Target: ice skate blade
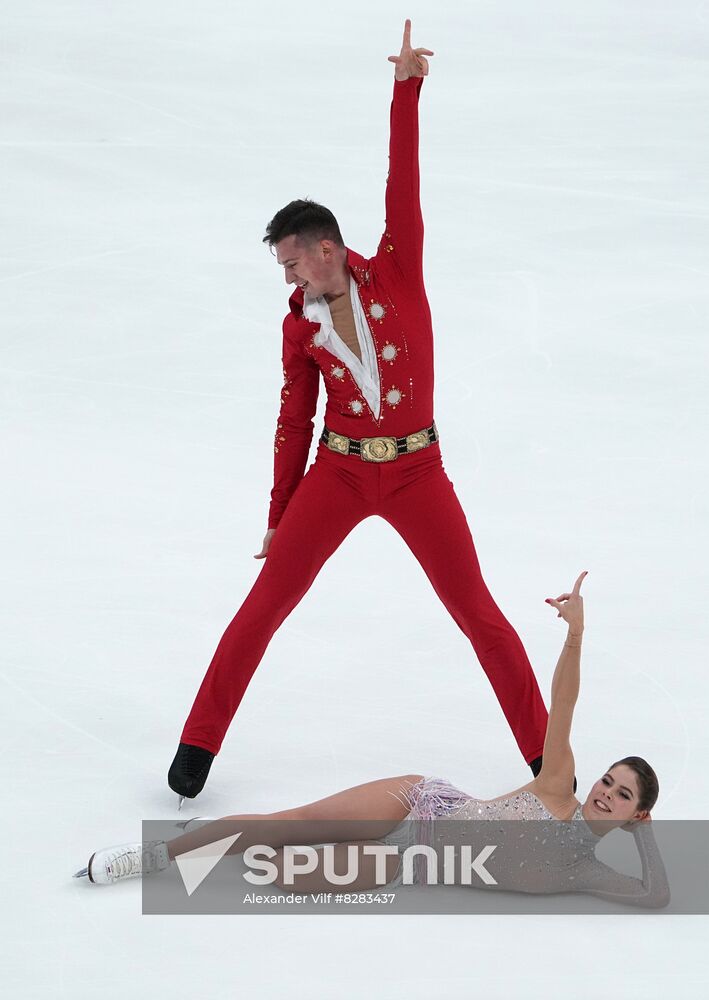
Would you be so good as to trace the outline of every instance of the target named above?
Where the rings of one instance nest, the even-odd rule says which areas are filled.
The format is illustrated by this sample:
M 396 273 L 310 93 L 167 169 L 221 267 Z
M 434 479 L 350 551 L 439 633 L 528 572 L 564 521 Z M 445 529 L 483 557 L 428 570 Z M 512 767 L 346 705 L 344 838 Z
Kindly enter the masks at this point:
M 72 878 L 81 878 L 85 877 L 88 878 L 88 867 L 81 869 L 74 874 Z
M 190 830 L 188 831 L 188 827 L 200 823 L 206 824 L 215 821 L 215 817 L 208 817 L 198 816 L 182 821 L 176 821 L 175 825 L 184 831 L 182 832 L 193 832 Z
M 182 807 L 182 805 L 185 799 L 185 796 L 179 796 L 178 799 L 179 799 L 178 804 L 178 812 L 180 812 Z

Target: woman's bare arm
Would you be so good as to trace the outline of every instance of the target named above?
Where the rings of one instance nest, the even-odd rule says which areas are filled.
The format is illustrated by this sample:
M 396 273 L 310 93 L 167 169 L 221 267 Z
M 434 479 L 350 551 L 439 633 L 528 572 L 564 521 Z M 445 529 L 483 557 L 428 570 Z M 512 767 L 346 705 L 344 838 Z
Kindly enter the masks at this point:
M 562 594 L 555 600 L 547 598 L 547 603 L 556 608 L 559 615 L 568 623 L 568 633 L 556 667 L 551 686 L 551 703 L 544 747 L 542 770 L 534 782 L 539 791 L 550 796 L 561 797 L 572 794 L 575 769 L 575 763 L 570 742 L 570 735 L 574 709 L 578 697 L 580 685 L 580 663 L 581 645 L 584 626 L 583 601 L 580 595 L 580 586 L 586 574 L 585 570 L 577 579 L 571 592 Z

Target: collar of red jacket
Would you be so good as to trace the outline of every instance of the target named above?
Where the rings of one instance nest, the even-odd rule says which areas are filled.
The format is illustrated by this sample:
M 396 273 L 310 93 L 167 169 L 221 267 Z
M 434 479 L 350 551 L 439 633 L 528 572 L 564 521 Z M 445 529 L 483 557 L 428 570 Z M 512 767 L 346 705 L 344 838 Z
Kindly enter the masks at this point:
M 347 247 L 347 263 L 350 273 L 358 285 L 368 280 L 368 275 L 367 260 L 359 254 Z M 297 315 L 301 314 L 304 301 L 304 291 L 297 286 L 289 298 L 289 305 L 291 312 Z

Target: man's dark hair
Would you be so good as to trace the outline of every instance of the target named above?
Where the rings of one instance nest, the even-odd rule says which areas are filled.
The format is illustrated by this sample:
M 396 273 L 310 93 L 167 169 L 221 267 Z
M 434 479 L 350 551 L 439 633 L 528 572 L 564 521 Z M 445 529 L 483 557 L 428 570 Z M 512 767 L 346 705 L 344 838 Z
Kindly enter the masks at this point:
M 263 242 L 271 247 L 290 235 L 294 235 L 305 242 L 310 243 L 323 239 L 328 239 L 341 247 L 345 246 L 337 221 L 330 210 L 311 200 L 306 199 L 292 201 L 278 212 L 268 224 Z

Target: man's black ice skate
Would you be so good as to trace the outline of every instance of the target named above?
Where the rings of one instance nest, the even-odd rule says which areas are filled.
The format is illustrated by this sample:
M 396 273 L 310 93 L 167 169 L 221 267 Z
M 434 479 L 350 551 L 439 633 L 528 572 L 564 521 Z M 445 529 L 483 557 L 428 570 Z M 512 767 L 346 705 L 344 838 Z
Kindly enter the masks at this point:
M 200 793 L 204 786 L 213 760 L 215 755 L 206 749 L 185 743 L 180 743 L 175 757 L 168 773 L 168 783 L 170 788 L 180 796 L 178 809 L 181 809 L 184 798 L 194 798 Z
M 542 766 L 542 756 L 540 756 L 529 762 L 529 766 L 533 773 L 534 777 L 538 776 L 541 770 Z
M 534 776 L 537 777 L 541 771 L 543 759 L 541 755 L 528 763 L 532 771 Z M 576 777 L 574 777 L 573 786 L 573 792 L 575 793 L 577 789 L 577 782 Z

